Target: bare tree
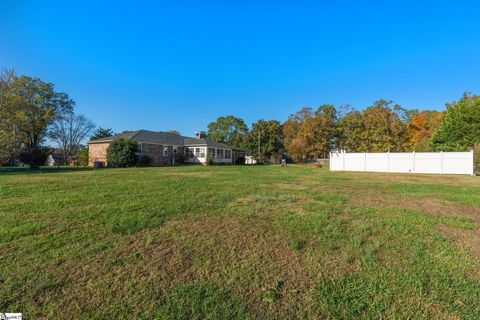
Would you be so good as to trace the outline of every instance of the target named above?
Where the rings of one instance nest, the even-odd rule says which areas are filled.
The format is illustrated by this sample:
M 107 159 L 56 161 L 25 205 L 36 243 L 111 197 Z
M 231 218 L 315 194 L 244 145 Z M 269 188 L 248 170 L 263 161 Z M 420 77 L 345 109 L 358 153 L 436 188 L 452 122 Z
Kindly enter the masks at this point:
M 81 143 L 92 133 L 96 126 L 93 122 L 82 115 L 77 115 L 73 113 L 68 113 L 68 114 L 58 117 L 51 127 L 50 132 L 50 138 L 58 144 L 63 151 L 65 162 L 70 157 L 76 154 L 79 150 Z

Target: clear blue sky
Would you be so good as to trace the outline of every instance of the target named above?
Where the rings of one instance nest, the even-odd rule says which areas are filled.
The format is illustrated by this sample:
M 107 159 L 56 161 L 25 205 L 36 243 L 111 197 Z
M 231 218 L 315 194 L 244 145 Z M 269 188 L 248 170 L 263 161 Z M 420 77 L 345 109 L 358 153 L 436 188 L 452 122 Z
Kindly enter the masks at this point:
M 77 103 L 77 112 L 84 114 L 103 127 L 110 127 L 117 131 L 141 128 L 155 130 L 177 129 L 187 135 L 206 128 L 207 124 L 218 116 L 232 114 L 242 118 L 249 124 L 260 118 L 284 121 L 288 115 L 305 106 L 315 107 L 321 104 L 350 104 L 360 110 L 380 98 L 390 99 L 407 107 L 443 109 L 444 103 L 458 99 L 464 91 L 480 94 L 480 4 L 476 1 L 364 1 L 195 1 L 178 1 L 100 4 L 86 1 L 13 1 L 1 0 L 0 5 L 0 67 L 14 68 L 19 73 L 38 77 L 56 84 L 57 89 L 68 93 Z

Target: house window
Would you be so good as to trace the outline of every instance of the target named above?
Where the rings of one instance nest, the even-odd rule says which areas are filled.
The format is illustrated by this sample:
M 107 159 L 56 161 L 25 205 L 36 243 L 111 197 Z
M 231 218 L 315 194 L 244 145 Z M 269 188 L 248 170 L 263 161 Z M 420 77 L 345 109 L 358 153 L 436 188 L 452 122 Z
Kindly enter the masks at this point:
M 225 159 L 231 159 L 231 150 L 225 150 Z
M 188 159 L 193 158 L 194 154 L 194 148 L 188 148 L 186 149 L 188 153 L 188 158 L 190 158 Z
M 224 154 L 224 150 L 222 149 L 217 149 L 217 159 L 221 160 L 222 158 L 223 160 Z
M 200 148 L 200 158 L 205 158 L 205 148 Z
M 175 146 L 173 148 L 173 154 L 177 154 L 178 152 L 178 148 L 179 147 Z
M 200 148 L 195 148 L 195 156 L 198 157 L 200 156 Z
M 141 143 L 138 145 L 137 154 L 138 155 L 143 155 L 144 151 L 144 147 L 143 143 Z
M 215 156 L 215 149 L 213 148 L 208 148 L 208 153 L 207 151 L 208 156 L 212 157 L 212 160 Z
M 163 150 L 163 155 L 164 157 L 168 157 L 168 147 L 164 147 Z

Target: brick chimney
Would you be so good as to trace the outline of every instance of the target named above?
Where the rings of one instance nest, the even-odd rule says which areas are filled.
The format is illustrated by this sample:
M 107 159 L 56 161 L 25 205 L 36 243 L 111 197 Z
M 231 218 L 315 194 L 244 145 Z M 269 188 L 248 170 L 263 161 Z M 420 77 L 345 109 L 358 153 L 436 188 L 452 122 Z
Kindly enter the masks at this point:
M 207 138 L 206 137 L 206 133 L 203 131 L 199 131 L 201 132 L 195 132 L 195 135 L 197 139 Z

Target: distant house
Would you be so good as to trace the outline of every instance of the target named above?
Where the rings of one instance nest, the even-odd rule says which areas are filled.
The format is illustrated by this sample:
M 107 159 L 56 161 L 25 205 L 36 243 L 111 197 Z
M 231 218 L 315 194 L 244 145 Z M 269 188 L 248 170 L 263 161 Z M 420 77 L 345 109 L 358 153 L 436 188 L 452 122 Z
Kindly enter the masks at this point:
M 65 159 L 63 155 L 62 154 L 54 153 L 53 153 L 48 155 L 47 160 L 45 165 L 48 166 L 55 166 L 64 165 L 65 163 Z
M 181 136 L 176 134 L 165 132 L 157 132 L 145 130 L 139 130 L 135 131 L 130 131 L 109 137 L 89 141 L 89 166 L 107 166 L 107 148 L 113 140 L 119 139 L 132 140 L 138 142 L 138 155 L 144 155 L 151 159 L 153 166 L 175 165 L 182 163 L 198 163 L 205 164 L 210 157 L 214 164 L 236 164 L 240 162 L 244 163 L 245 151 L 219 142 L 215 142 L 207 138 L 201 133 L 196 133 L 196 138 Z

